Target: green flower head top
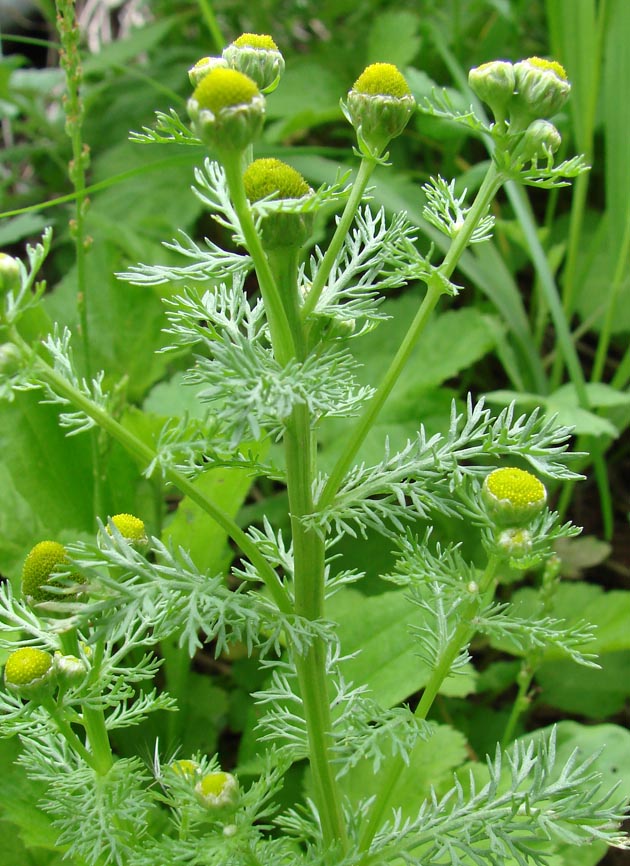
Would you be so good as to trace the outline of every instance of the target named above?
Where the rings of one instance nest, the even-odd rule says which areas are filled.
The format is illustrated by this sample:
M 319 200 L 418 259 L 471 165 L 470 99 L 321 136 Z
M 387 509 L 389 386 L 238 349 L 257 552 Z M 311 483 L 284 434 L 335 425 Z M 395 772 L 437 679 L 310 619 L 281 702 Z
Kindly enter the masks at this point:
M 19 288 L 21 279 L 21 270 L 19 260 L 5 253 L 0 253 L 0 296 L 11 291 L 14 291 Z
M 60 685 L 67 686 L 75 685 L 81 682 L 85 679 L 87 672 L 87 666 L 83 660 L 73 655 L 64 655 L 57 651 L 54 656 L 54 668 L 57 679 Z
M 222 771 L 205 774 L 195 787 L 195 791 L 203 804 L 210 808 L 218 808 L 231 806 L 235 805 L 238 795 L 238 781 L 233 775 Z
M 547 494 L 544 486 L 532 473 L 516 468 L 509 467 L 495 470 L 485 477 L 482 493 L 489 515 L 498 525 L 516 527 L 522 526 L 528 523 L 540 513 L 546 504 Z
M 541 119 L 536 119 L 528 126 L 514 153 L 515 159 L 520 160 L 523 164 L 530 161 L 535 165 L 539 159 L 550 159 L 558 149 L 561 143 L 561 137 L 559 131 L 551 122 Z
M 265 34 L 244 33 L 231 43 L 223 52 L 222 56 L 229 66 L 247 75 L 254 80 L 262 93 L 270 93 L 276 88 L 284 71 L 285 65 L 284 59 L 272 37 Z
M 9 656 L 5 666 L 4 677 L 7 688 L 26 697 L 34 697 L 43 692 L 48 691 L 53 683 L 53 658 L 49 652 L 30 647 L 25 647 L 12 652 Z
M 111 522 L 125 539 L 130 543 L 147 544 L 148 542 L 145 525 L 141 519 L 131 514 L 125 513 L 121 513 L 111 517 Z
M 505 121 L 509 104 L 513 98 L 516 84 L 516 78 L 513 63 L 497 60 L 483 64 L 470 70 L 468 78 L 469 84 L 474 93 L 491 108 L 497 123 Z
M 402 133 L 415 109 L 416 103 L 405 79 L 396 66 L 388 63 L 376 63 L 367 67 L 358 78 L 348 94 L 347 103 L 341 103 L 345 115 L 356 131 L 360 149 L 364 155 L 378 159 L 389 142 Z
M 310 196 L 313 191 L 299 172 L 284 162 L 273 158 L 264 158 L 253 161 L 244 172 L 243 181 L 246 194 L 250 202 L 256 202 L 273 195 L 280 200 L 295 200 Z M 268 249 L 283 247 L 301 247 L 311 235 L 314 216 L 313 212 L 282 212 L 280 205 L 278 209 L 261 219 L 261 234 L 264 246 Z
M 21 583 L 23 596 L 34 602 L 60 600 L 61 596 L 48 590 L 43 587 L 56 585 L 55 574 L 68 571 L 68 562 L 66 548 L 61 544 L 54 541 L 42 541 L 35 545 L 27 556 L 23 566 Z
M 532 120 L 549 118 L 558 112 L 566 102 L 570 93 L 571 87 L 564 69 L 558 62 L 532 57 L 514 64 L 516 92 L 510 107 L 510 122 L 519 129 L 525 128 Z
M 255 139 L 262 129 L 265 106 L 264 99 L 253 79 L 234 69 L 217 67 L 204 76 L 197 86 L 188 102 L 188 111 L 195 133 L 207 144 L 219 150 L 243 150 Z
M 174 774 L 188 780 L 192 780 L 196 778 L 199 772 L 200 766 L 197 762 L 190 759 L 179 759 L 174 761 L 169 765 Z
M 215 69 L 220 68 L 227 68 L 228 64 L 223 57 L 215 57 L 209 56 L 202 58 L 191 67 L 188 72 L 190 82 L 193 87 L 197 87 L 205 76 Z

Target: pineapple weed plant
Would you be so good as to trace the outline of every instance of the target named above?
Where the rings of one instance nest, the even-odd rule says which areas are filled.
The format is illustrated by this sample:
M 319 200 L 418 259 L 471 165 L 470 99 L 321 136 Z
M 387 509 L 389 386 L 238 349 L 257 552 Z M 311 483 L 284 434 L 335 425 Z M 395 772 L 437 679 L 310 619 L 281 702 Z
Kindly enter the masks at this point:
M 218 57 L 204 58 L 191 69 L 190 127 L 173 111 L 134 137 L 140 142 L 205 143 L 211 154 L 196 171 L 197 193 L 235 244 L 229 249 L 184 237 L 174 246 L 188 261 L 183 267 L 139 265 L 120 277 L 144 286 L 171 280 L 185 285 L 165 306 L 171 351 L 195 350 L 188 381 L 208 410 L 204 421 L 186 417 L 166 425 L 153 448 L 115 419 L 116 395 L 104 391 L 102 374 L 87 376 L 75 366 L 67 329 L 31 345 L 27 323 L 46 287 L 36 278 L 51 244 L 49 230 L 23 261 L 2 255 L 2 391 L 40 389 L 43 401 L 56 403 L 68 435 L 100 429 L 204 510 L 226 532 L 240 552 L 228 584 L 224 573 L 201 572 L 185 549 L 147 535 L 142 518 L 121 513 L 99 523 L 96 539 L 67 545 L 43 539 L 25 559 L 20 595 L 5 581 L 0 590 L 0 614 L 8 656 L 0 702 L 0 732 L 21 737 L 23 769 L 41 786 L 41 806 L 53 819 L 59 849 L 74 863 L 146 866 L 161 863 L 255 866 L 301 863 L 342 866 L 388 863 L 545 863 L 558 846 L 588 846 L 595 840 L 624 848 L 622 797 L 601 780 L 592 755 L 559 757 L 554 732 L 512 740 L 537 668 L 549 647 L 580 665 L 595 666 L 588 623 L 568 624 L 548 614 L 560 571 L 552 544 L 579 531 L 548 508 L 545 480 L 576 478 L 567 451 L 570 432 L 538 413 L 519 417 L 511 406 L 496 416 L 470 397 L 463 413 L 453 407 L 448 433 L 429 436 L 421 425 L 415 439 L 372 466 L 359 461 L 359 452 L 441 297 L 461 291 L 450 279 L 464 250 L 492 234 L 491 202 L 506 180 L 552 189 L 586 168 L 580 158 L 554 164 L 561 137 L 549 119 L 563 106 L 571 89 L 561 65 L 534 57 L 517 63 L 493 61 L 470 71 L 470 85 L 495 115 L 490 125 L 438 95 L 420 109 L 473 129 L 493 141 L 493 160 L 471 205 L 441 176 L 427 184 L 425 217 L 451 240 L 439 265 L 418 253 L 414 229 L 402 213 L 389 220 L 369 207 L 369 182 L 376 165 L 387 165 L 389 142 L 403 131 L 417 105 L 402 74 L 392 64 L 374 63 L 361 74 L 341 106 L 356 135 L 358 173 L 313 190 L 295 169 L 276 159 L 254 159 L 253 147 L 264 122 L 266 95 L 280 84 L 285 63 L 271 36 L 243 34 Z M 169 641 L 187 658 L 211 642 L 217 655 L 242 644 L 266 672 L 266 686 L 255 694 L 259 756 L 254 782 L 225 771 L 216 756 L 182 754 L 156 741 L 153 759 L 114 755 L 109 732 L 139 723 L 151 712 L 177 709 L 175 699 L 152 685 Z M 396 553 L 396 566 L 384 579 L 404 588 L 418 654 L 432 671 L 415 707 L 380 705 L 365 687 L 349 682 L 335 620 L 326 615 L 325 600 L 364 576 L 338 562 L 336 547 L 344 537 L 378 532 Z M 497 753 L 424 796 L 405 776 L 419 750 L 440 750 L 439 725 L 427 718 L 447 679 L 467 669 L 470 643 L 477 633 L 496 638 L 523 658 L 514 707 Z M 244 529 L 193 482 L 213 466 L 231 467 L 287 485 L 291 538 L 286 538 L 267 521 Z M 352 345 L 383 320 L 380 292 L 413 283 L 423 286 L 415 316 L 381 380 L 368 387 L 357 384 Z M 538 604 L 528 617 L 495 596 L 503 578 L 525 569 L 540 574 Z M 443 514 L 475 526 L 484 560 L 470 561 L 459 544 L 443 544 L 429 526 Z M 331 472 L 318 469 L 318 428 L 324 418 L 354 419 Z M 308 762 L 303 801 L 281 805 L 282 780 L 299 761 Z M 323 208 L 341 210 L 327 248 L 313 244 L 314 217 Z

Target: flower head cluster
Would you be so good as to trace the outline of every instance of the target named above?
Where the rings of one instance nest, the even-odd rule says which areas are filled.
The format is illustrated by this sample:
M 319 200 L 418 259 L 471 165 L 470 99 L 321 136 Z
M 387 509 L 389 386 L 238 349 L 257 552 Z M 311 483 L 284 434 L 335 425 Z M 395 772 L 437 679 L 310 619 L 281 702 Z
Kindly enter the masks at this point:
M 510 133 L 524 134 L 516 154 L 522 163 L 554 154 L 560 145 L 560 135 L 555 127 L 547 120 L 560 110 L 568 98 L 571 88 L 565 70 L 558 62 L 545 60 L 536 56 L 514 63 L 500 60 L 488 62 L 469 70 L 469 85 L 476 95 L 490 107 L 499 126 L 504 126 L 509 122 Z

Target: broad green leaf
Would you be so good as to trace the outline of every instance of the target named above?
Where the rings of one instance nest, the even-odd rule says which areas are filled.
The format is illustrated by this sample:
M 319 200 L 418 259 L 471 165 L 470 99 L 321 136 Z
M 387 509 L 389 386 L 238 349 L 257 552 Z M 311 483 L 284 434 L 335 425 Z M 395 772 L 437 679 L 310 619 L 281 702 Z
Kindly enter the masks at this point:
M 0 812 L 2 839 L 2 854 L 0 860 L 4 866 L 21 866 L 33 862 L 40 866 L 56 866 L 62 862 L 61 857 L 54 853 L 59 850 L 56 843 L 58 833 L 53 827 L 50 819 L 39 805 L 44 790 L 40 781 L 33 781 L 27 777 L 24 767 L 15 763 L 18 755 L 18 740 L 0 740 L 0 770 L 2 774 L 2 796 L 0 800 Z M 29 849 L 39 849 L 25 854 L 23 846 Z M 23 859 L 17 859 L 21 850 Z
M 595 637 L 584 649 L 597 653 L 601 670 L 584 668 L 559 655 L 557 651 L 548 651 L 545 662 L 537 672 L 536 679 L 541 690 L 540 701 L 564 711 L 597 719 L 604 718 L 621 710 L 630 692 L 630 682 L 626 674 L 630 656 L 630 593 L 622 590 L 606 591 L 597 585 L 569 582 L 560 585 L 554 598 L 549 614 L 565 621 L 569 625 L 585 619 L 596 626 Z M 515 613 L 525 617 L 538 615 L 537 593 L 533 588 L 523 588 L 514 595 Z M 515 652 L 499 641 L 491 641 L 496 646 Z
M 595 720 L 605 719 L 622 711 L 630 695 L 630 684 L 627 674 L 630 663 L 630 651 L 626 650 L 621 652 L 611 652 L 599 657 L 598 662 L 601 666 L 599 670 L 581 667 L 568 660 L 558 660 L 544 664 L 538 671 L 536 675 L 539 702 L 568 714 L 580 716 Z
M 453 770 L 462 764 L 467 756 L 466 741 L 461 733 L 446 725 L 434 725 L 432 731 L 432 736 L 426 741 L 419 741 L 411 754 L 409 765 L 404 768 L 387 804 L 387 809 L 400 808 L 404 817 L 412 817 L 416 815 L 423 801 L 430 796 L 432 788 L 443 792 L 451 785 Z M 352 802 L 357 802 L 377 793 L 381 782 L 378 776 L 374 773 L 370 762 L 363 761 L 341 779 L 342 788 Z M 384 763 L 385 773 L 387 766 L 387 758 Z
M 375 17 L 368 35 L 368 39 L 366 63 L 388 62 L 402 68 L 412 62 L 419 50 L 421 43 L 421 38 L 418 33 L 421 21 L 419 15 L 409 10 L 397 9 L 383 11 Z
M 425 686 L 432 672 L 426 663 L 418 657 L 416 638 L 410 634 L 410 626 L 421 624 L 422 610 L 408 600 L 404 591 L 398 590 L 390 591 L 377 596 L 365 596 L 355 589 L 346 589 L 337 593 L 327 604 L 326 615 L 336 621 L 344 655 L 358 652 L 357 656 L 344 662 L 342 668 L 345 677 L 357 685 L 367 685 L 373 696 L 382 706 L 389 708 L 403 701 Z M 475 672 L 469 665 L 464 673 L 446 678 L 441 691 L 445 694 L 462 697 L 474 691 Z

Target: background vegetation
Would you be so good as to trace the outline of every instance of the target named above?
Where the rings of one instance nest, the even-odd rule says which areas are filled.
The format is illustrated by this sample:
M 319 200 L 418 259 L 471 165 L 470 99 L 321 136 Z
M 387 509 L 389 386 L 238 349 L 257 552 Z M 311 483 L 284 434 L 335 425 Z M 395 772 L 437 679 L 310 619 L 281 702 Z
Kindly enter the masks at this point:
M 485 394 L 497 406 L 514 400 L 526 410 L 538 405 L 574 427 L 586 482 L 552 491 L 555 503 L 586 532 L 558 551 L 565 580 L 554 601 L 553 614 L 577 621 L 586 609 L 598 627 L 599 672 L 548 656 L 539 663 L 533 700 L 519 720 L 517 733 L 563 719 L 562 735 L 571 743 L 574 720 L 593 727 L 583 749 L 606 742 L 605 767 L 630 792 L 630 752 L 626 734 L 630 689 L 630 545 L 628 541 L 630 384 L 630 173 L 627 166 L 630 106 L 623 94 L 630 84 L 630 5 L 622 0 L 389 2 L 385 0 L 272 0 L 81 4 L 84 122 L 77 127 L 91 154 L 84 176 L 75 169 L 81 142 L 66 133 L 66 74 L 60 63 L 52 3 L 42 1 L 32 18 L 4 22 L 0 77 L 0 112 L 4 140 L 0 248 L 17 255 L 50 224 L 54 231 L 53 251 L 45 266 L 49 292 L 30 324 L 34 337 L 57 323 L 76 329 L 82 315 L 76 292 L 86 293 L 91 370 L 102 369 L 119 394 L 119 420 L 148 442 L 168 417 L 197 411 L 181 387 L 180 362 L 154 352 L 163 344 L 163 303 L 173 286 L 133 287 L 114 276 L 139 262 L 175 263 L 175 256 L 161 243 L 183 231 L 196 239 L 221 236 L 189 189 L 202 149 L 142 146 L 129 141 L 129 131 L 153 125 L 154 110 L 183 109 L 190 90 L 186 71 L 203 55 L 214 54 L 241 32 L 271 33 L 288 61 L 282 87 L 268 98 L 268 125 L 256 155 L 283 157 L 314 185 L 334 180 L 340 166 L 354 167 L 351 132 L 338 103 L 367 63 L 388 60 L 403 69 L 419 103 L 436 86 L 446 86 L 456 105 L 475 101 L 465 82 L 468 68 L 494 58 L 555 57 L 566 66 L 574 91 L 560 124 L 566 154 L 584 152 L 594 168 L 570 188 L 541 196 L 510 186 L 496 208 L 495 239 L 465 254 L 455 280 L 466 289 L 446 303 L 383 413 L 363 456 L 377 456 L 385 431 L 397 447 L 423 422 L 431 432 L 447 428 L 450 400 Z M 100 442 L 102 477 L 96 479 L 89 437 L 65 438 L 57 423 L 57 408 L 39 404 L 37 393 L 23 392 L 0 413 L 0 573 L 17 584 L 27 550 L 45 537 L 65 542 L 93 534 L 96 518 L 123 511 L 141 515 L 152 533 L 188 547 L 199 569 L 230 561 L 223 534 L 191 503 L 141 475 L 139 466 L 117 446 Z M 177 681 L 184 711 L 120 734 L 118 752 L 149 754 L 156 736 L 188 752 L 219 750 L 226 765 L 256 772 L 256 743 L 246 695 L 260 686 L 258 669 L 236 650 L 229 658 L 200 653 Z M 373 202 L 391 212 L 404 210 L 418 226 L 423 252 L 445 240 L 422 216 L 421 184 L 437 173 L 474 193 L 483 175 L 487 152 L 465 129 L 417 114 L 407 132 L 391 146 L 392 168 L 375 172 Z M 334 603 L 346 651 L 367 646 L 348 671 L 356 682 L 368 682 L 387 706 L 403 699 L 426 682 L 426 672 L 405 640 L 395 592 L 386 593 L 369 577 L 362 590 L 348 590 Z M 502 646 L 475 645 L 476 669 L 437 705 L 438 717 L 457 729 L 426 769 L 426 780 L 449 776 L 453 768 L 494 748 L 507 723 L 520 662 L 502 655 Z M 59 863 L 47 818 L 34 810 L 37 793 L 13 766 L 16 744 L 2 741 L 3 818 L 19 826 L 20 836 L 10 835 L 4 865 Z M 214 469 L 195 482 L 245 523 L 284 514 L 285 491 Z M 392 292 L 385 305 L 392 319 L 362 342 L 365 381 L 389 359 L 417 302 L 412 295 Z M 381 537 L 343 543 L 351 564 L 373 576 L 387 569 L 392 554 Z M 337 433 L 323 436 L 322 464 L 333 463 Z M 513 588 L 513 597 L 532 604 L 533 592 L 527 581 Z M 76 255 L 76 219 L 90 242 L 84 254 Z M 461 538 L 462 527 L 440 526 L 444 540 Z

